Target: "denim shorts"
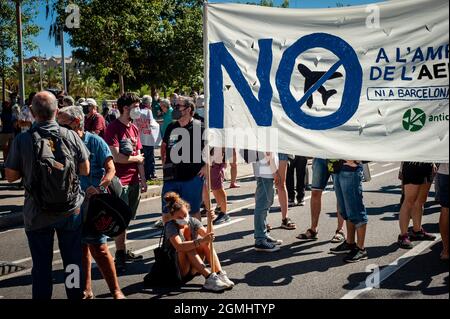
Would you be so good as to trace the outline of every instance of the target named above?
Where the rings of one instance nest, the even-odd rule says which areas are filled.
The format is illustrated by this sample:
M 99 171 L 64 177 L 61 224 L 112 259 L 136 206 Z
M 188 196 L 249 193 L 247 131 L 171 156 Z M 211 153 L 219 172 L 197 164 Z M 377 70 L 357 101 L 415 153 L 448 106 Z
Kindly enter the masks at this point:
M 439 174 L 438 173 L 438 178 L 437 182 L 439 183 L 439 195 L 440 205 L 444 208 L 449 208 L 449 175 Z
M 82 236 L 82 244 L 91 245 L 102 245 L 107 243 L 108 237 L 102 234 L 96 235 L 87 234 L 84 229 L 83 227 Z M 84 215 L 87 208 L 87 207 L 84 203 L 81 208 L 81 213 L 84 220 Z
M 288 155 L 286 154 L 280 153 L 278 154 L 279 160 L 280 161 L 288 161 L 289 159 Z
M 325 190 L 328 183 L 328 181 L 331 175 L 328 171 L 327 160 L 323 159 L 316 158 L 313 160 L 312 171 L 313 169 L 312 178 L 312 184 L 311 186 L 312 190 Z
M 191 208 L 190 214 L 192 214 L 200 212 L 202 200 L 202 196 L 204 181 L 204 179 L 196 175 L 192 180 L 186 181 L 165 181 L 162 192 L 162 207 L 163 213 L 167 213 L 166 204 L 164 200 L 164 195 L 169 192 L 174 192 L 180 195 L 181 198 L 190 204 Z
M 360 165 L 356 171 L 350 171 L 342 170 L 337 174 L 333 174 L 334 186 L 339 209 L 341 215 L 346 221 L 350 221 L 352 223 L 358 228 L 368 223 L 368 219 L 366 209 L 363 202 L 363 189 L 362 185 L 363 175 L 363 169 Z

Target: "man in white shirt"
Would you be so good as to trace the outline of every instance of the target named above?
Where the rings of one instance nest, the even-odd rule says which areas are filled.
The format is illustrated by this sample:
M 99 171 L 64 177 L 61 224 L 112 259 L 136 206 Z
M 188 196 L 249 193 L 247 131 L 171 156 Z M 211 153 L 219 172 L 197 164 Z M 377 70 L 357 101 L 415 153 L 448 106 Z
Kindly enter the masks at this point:
M 152 103 L 152 97 L 146 95 L 142 98 L 142 102 L 140 108 L 140 114 L 131 114 L 135 125 L 138 127 L 140 134 L 141 141 L 143 148 L 143 154 L 145 158 L 144 166 L 145 170 L 145 176 L 147 181 L 149 180 L 156 179 L 155 161 L 154 150 L 156 145 L 157 147 L 161 140 L 160 133 L 160 126 L 154 118 L 151 107 Z
M 267 234 L 267 219 L 270 209 L 273 204 L 275 195 L 275 190 L 274 186 L 280 183 L 279 165 L 278 154 L 274 153 L 265 153 L 265 154 L 262 159 L 253 164 L 254 171 L 257 182 L 257 187 L 255 195 L 254 225 L 255 229 L 254 238 L 255 236 L 255 250 L 259 252 L 274 252 L 280 250 L 279 246 L 284 242 L 274 239 Z M 261 156 L 264 153 L 260 153 Z

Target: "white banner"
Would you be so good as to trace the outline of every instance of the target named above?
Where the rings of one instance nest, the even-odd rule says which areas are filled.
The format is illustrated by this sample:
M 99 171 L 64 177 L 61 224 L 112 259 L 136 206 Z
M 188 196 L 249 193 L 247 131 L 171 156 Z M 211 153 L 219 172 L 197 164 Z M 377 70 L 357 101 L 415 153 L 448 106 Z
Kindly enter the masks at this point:
M 273 8 L 235 4 L 207 4 L 205 8 L 206 103 L 209 107 L 208 123 L 212 146 L 245 148 L 323 158 L 393 161 L 449 162 L 449 0 L 400 0 L 366 6 L 306 10 Z

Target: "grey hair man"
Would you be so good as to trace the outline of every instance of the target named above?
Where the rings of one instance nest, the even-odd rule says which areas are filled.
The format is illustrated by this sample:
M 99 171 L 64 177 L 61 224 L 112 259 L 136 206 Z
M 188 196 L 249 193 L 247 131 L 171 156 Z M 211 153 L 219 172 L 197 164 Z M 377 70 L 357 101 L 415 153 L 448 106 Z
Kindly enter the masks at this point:
M 57 233 L 60 250 L 64 265 L 77 265 L 81 270 L 81 232 L 82 218 L 80 212 L 80 207 L 84 199 L 77 177 L 69 173 L 69 178 L 74 181 L 71 185 L 70 192 L 61 195 L 71 200 L 61 203 L 62 209 L 54 213 L 43 213 L 43 209 L 52 210 L 57 210 L 56 206 L 48 205 L 50 200 L 59 200 L 60 196 L 52 198 L 52 194 L 44 194 L 48 187 L 50 179 L 55 180 L 51 175 L 62 170 L 67 172 L 68 167 L 75 167 L 81 176 L 88 176 L 90 171 L 89 154 L 83 142 L 76 133 L 60 127 L 55 120 L 58 108 L 58 102 L 54 95 L 48 92 L 40 92 L 34 97 L 31 110 L 36 121 L 29 132 L 20 134 L 14 139 L 6 164 L 6 175 L 8 182 L 12 183 L 22 178 L 25 189 L 25 200 L 23 209 L 25 229 L 33 262 L 32 281 L 32 291 L 33 299 L 51 299 L 52 293 L 52 266 L 54 233 Z M 49 167 L 51 174 L 42 169 L 42 158 L 39 154 L 37 145 L 42 145 L 41 147 L 47 154 L 52 153 L 54 158 L 62 162 L 53 161 L 53 166 Z M 68 299 L 81 299 L 83 289 L 66 286 L 66 291 Z M 61 160 L 61 151 L 65 155 L 64 150 L 71 153 L 73 159 Z M 37 144 L 38 140 L 49 142 Z M 56 143 L 57 139 L 61 139 L 63 143 Z M 67 147 L 64 149 L 59 145 L 63 144 Z M 46 205 L 39 205 L 40 201 Z
M 116 172 L 112 154 L 109 147 L 103 139 L 96 135 L 89 132 L 84 132 L 84 115 L 82 109 L 76 106 L 71 106 L 60 109 L 58 116 L 58 123 L 62 126 L 69 128 L 78 134 L 85 144 L 90 153 L 94 155 L 90 157 L 91 172 L 89 177 L 81 177 L 81 188 L 87 195 L 87 201 L 91 195 L 100 194 L 100 189 L 107 189 L 111 183 L 114 177 Z M 91 275 L 91 255 L 95 260 L 101 272 L 107 283 L 113 298 L 123 300 L 124 296 L 119 286 L 114 261 L 107 244 L 107 237 L 103 235 L 92 235 L 83 233 L 82 240 L 84 283 L 84 299 L 93 299 Z M 83 209 L 87 206 L 83 205 Z

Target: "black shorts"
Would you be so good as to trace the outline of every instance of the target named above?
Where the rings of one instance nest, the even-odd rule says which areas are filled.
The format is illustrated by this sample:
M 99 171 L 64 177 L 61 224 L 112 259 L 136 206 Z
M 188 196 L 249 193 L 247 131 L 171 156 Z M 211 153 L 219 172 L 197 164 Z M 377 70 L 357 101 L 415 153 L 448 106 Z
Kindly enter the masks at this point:
M 439 195 L 440 205 L 445 208 L 449 208 L 449 175 L 438 174 L 439 191 Z
M 433 164 L 429 163 L 404 162 L 402 172 L 403 180 L 403 184 L 406 185 L 410 184 L 417 185 L 421 185 L 433 182 Z

